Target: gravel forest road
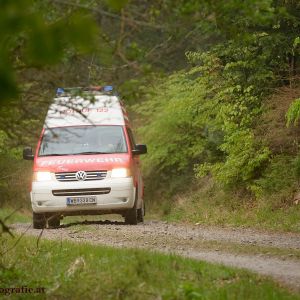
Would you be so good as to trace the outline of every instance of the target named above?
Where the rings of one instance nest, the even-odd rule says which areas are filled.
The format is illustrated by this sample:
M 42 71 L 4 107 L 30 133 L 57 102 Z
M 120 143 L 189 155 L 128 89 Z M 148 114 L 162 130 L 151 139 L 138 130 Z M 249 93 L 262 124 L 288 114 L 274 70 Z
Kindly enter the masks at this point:
M 61 225 L 59 229 L 45 229 L 42 234 L 43 238 L 54 240 L 66 240 L 118 247 L 139 248 L 175 254 L 191 258 L 250 270 L 259 274 L 269 276 L 284 285 L 300 293 L 300 233 L 273 233 L 248 229 L 232 229 L 180 224 L 171 224 L 159 221 L 147 221 L 143 224 L 135 226 L 126 225 L 122 222 L 94 221 L 86 221 Z M 11 226 L 20 234 L 26 231 L 27 235 L 40 236 L 41 230 L 32 229 L 31 224 L 19 223 Z

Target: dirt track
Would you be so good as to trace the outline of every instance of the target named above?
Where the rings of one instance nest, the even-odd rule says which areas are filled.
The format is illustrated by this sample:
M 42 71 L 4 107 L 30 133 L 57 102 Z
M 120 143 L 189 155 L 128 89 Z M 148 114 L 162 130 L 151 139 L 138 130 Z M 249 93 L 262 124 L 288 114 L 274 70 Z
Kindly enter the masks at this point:
M 144 248 L 169 253 L 179 254 L 183 256 L 250 270 L 260 274 L 270 276 L 279 282 L 295 290 L 300 291 L 300 259 L 296 257 L 288 251 L 298 250 L 300 254 L 300 234 L 284 233 L 285 234 L 261 232 L 248 229 L 224 229 L 199 226 L 168 224 L 164 222 L 149 221 L 144 224 L 135 226 L 129 226 L 119 222 L 89 222 L 79 223 L 71 223 L 63 225 L 58 229 L 48 229 L 43 231 L 43 237 L 48 239 L 67 240 L 71 240 L 77 242 L 85 242 L 106 245 L 116 247 L 125 247 Z M 23 224 L 14 224 L 13 228 L 20 233 L 27 229 L 26 234 L 38 236 L 42 230 L 36 230 L 29 228 L 30 224 Z M 285 249 L 284 255 L 273 255 L 258 253 L 262 249 L 270 249 L 270 247 L 278 249 Z M 261 247 L 259 248 L 254 247 L 256 254 L 251 254 L 251 248 L 248 247 L 247 254 L 241 254 L 242 250 L 246 246 L 253 245 Z M 236 246 L 237 251 L 233 250 Z

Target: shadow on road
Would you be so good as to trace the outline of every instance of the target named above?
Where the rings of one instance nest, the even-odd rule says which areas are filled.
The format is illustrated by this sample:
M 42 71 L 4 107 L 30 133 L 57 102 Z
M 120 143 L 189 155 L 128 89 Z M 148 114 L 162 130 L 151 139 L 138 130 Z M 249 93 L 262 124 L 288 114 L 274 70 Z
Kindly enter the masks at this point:
M 124 222 L 119 221 L 115 221 L 105 220 L 106 221 L 101 220 L 95 221 L 90 221 L 86 220 L 84 221 L 78 221 L 65 224 L 60 225 L 58 228 L 66 228 L 78 225 L 128 225 L 123 221 Z

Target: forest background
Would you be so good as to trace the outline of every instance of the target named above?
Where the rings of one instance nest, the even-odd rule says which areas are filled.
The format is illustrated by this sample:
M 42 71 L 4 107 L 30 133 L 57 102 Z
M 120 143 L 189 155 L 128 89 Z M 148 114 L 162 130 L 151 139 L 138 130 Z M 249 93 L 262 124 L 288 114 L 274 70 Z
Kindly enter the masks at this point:
M 29 194 L 32 164 L 21 159 L 23 146 L 35 147 L 44 121 L 45 115 L 58 87 L 68 87 L 113 84 L 121 94 L 131 115 L 138 141 L 148 144 L 148 154 L 143 159 L 143 168 L 146 187 L 146 204 L 149 217 L 178 221 L 230 226 L 247 226 L 299 232 L 300 192 L 299 188 L 300 166 L 299 144 L 300 88 L 299 84 L 300 62 L 300 2 L 293 0 L 198 0 L 118 1 L 66 0 L 44 1 L 33 0 L 11 1 L 1 1 L 0 8 L 0 200 L 1 208 L 20 209 L 25 215 L 30 213 Z

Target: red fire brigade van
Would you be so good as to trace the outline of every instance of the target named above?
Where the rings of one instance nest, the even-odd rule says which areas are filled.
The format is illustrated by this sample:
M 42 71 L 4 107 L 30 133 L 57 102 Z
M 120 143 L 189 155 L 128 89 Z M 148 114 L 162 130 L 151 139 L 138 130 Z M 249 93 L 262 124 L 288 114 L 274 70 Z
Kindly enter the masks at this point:
M 147 153 L 147 145 L 135 144 L 134 139 L 125 108 L 111 86 L 106 86 L 102 88 L 92 88 L 58 89 L 56 98 L 49 108 L 43 129 L 34 155 L 31 148 L 25 148 L 23 152 L 23 159 L 34 160 L 31 199 L 33 214 L 33 228 L 58 227 L 63 216 L 77 215 L 108 214 L 113 213 L 120 214 L 124 217 L 127 224 L 136 224 L 143 221 L 144 215 L 144 189 L 139 162 L 139 155 Z

